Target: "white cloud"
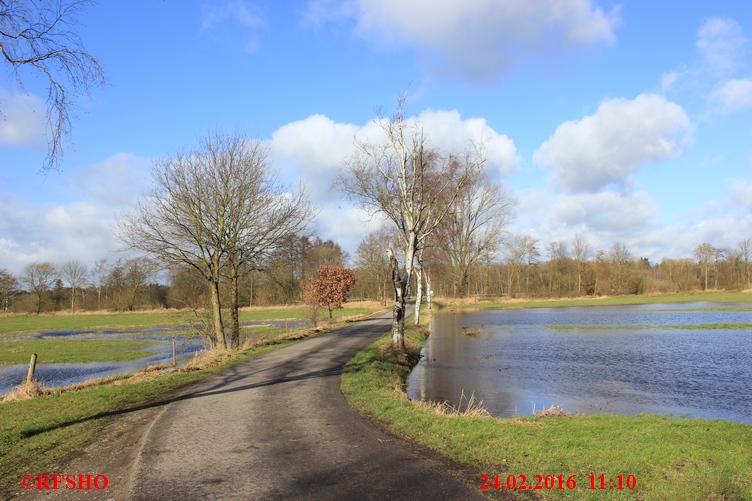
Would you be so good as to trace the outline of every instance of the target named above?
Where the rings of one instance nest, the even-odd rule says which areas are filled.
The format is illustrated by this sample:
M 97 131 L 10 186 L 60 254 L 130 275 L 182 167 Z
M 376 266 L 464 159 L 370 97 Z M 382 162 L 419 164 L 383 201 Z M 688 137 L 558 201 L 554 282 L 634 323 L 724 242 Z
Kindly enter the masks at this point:
M 696 46 L 705 63 L 714 71 L 721 74 L 727 74 L 737 69 L 740 65 L 745 55 L 749 40 L 743 36 L 742 31 L 737 22 L 731 19 L 711 18 L 704 23 L 698 31 L 698 38 Z
M 26 95 L 18 93 L 12 93 L 0 88 L 0 144 L 13 145 L 23 145 L 38 150 L 46 149 L 45 130 L 45 121 L 46 105 L 42 99 L 35 95 Z
M 722 114 L 731 114 L 752 108 L 752 79 L 730 79 L 725 81 L 709 95 L 711 101 L 719 110 Z
M 373 122 L 361 126 L 352 124 L 338 123 L 323 115 L 313 115 L 308 118 L 285 125 L 274 132 L 270 141 L 270 156 L 276 166 L 287 173 L 295 172 L 298 178 L 307 180 L 315 199 L 326 202 L 333 195 L 329 190 L 336 175 L 343 162 L 355 153 L 354 139 L 376 143 L 384 141 L 383 131 Z M 519 158 L 513 141 L 505 135 L 497 133 L 481 118 L 462 119 L 458 111 L 442 111 L 426 110 L 417 117 L 431 145 L 447 151 L 467 148 L 472 142 L 483 143 L 489 172 L 500 174 L 509 174 L 518 168 Z
M 507 0 L 500 2 L 492 0 L 345 0 L 338 2 L 314 0 L 309 3 L 306 19 L 320 22 L 347 16 L 356 18 L 356 33 L 378 46 L 410 46 L 431 61 L 438 56 L 441 71 L 458 73 L 469 80 L 493 80 L 521 59 L 571 48 L 584 44 L 614 41 L 614 27 L 618 22 L 618 6 L 606 13 L 591 0 Z
M 484 118 L 471 118 L 463 120 L 459 112 L 455 110 L 449 111 L 442 111 L 426 110 L 420 114 L 419 118 L 432 145 L 448 150 L 460 150 L 466 148 L 472 143 L 482 144 L 486 158 L 486 168 L 491 171 L 506 175 L 513 173 L 518 169 L 520 160 L 514 142 L 507 136 L 496 132 L 489 126 Z
M 203 19 L 201 28 L 202 32 L 227 30 L 228 23 L 238 24 L 246 33 L 247 39 L 245 45 L 246 51 L 253 53 L 259 49 L 260 43 L 259 30 L 266 25 L 259 6 L 244 0 L 231 0 L 220 4 L 214 3 L 203 3 L 202 8 Z
M 752 215 L 752 183 L 744 180 L 736 180 L 732 182 L 731 189 L 732 193 L 731 202 L 734 206 L 740 206 L 745 208 Z
M 75 190 L 79 191 L 86 199 L 99 205 L 117 209 L 134 206 L 137 197 L 145 193 L 150 183 L 150 159 L 139 157 L 129 153 L 120 153 L 88 168 L 74 171 L 71 182 Z
M 103 213 L 99 208 L 85 201 L 59 205 L 51 204 L 40 205 L 28 203 L 12 195 L 0 194 L 0 233 L 3 237 L 0 241 L 0 255 L 4 256 L 2 266 L 17 274 L 28 264 L 35 261 L 48 261 L 59 265 L 70 259 L 77 259 L 90 264 L 116 250 L 118 246 L 113 234 L 114 213 Z
M 621 183 L 649 162 L 681 155 L 690 143 L 692 129 L 687 115 L 682 107 L 657 95 L 643 94 L 632 100 L 614 99 L 603 102 L 594 115 L 587 116 L 579 120 L 566 122 L 559 126 L 552 137 L 543 143 L 533 156 L 535 161 L 553 172 L 555 184 L 566 190 L 577 191 L 597 191 L 613 183 Z
M 662 90 L 666 91 L 670 91 L 682 76 L 682 74 L 673 70 L 672 72 L 668 72 L 663 74 L 661 78 L 661 86 Z
M 631 230 L 645 227 L 658 212 L 656 205 L 650 196 L 644 192 L 639 192 L 631 194 L 623 194 L 609 190 L 593 194 L 578 194 L 562 196 L 553 212 L 553 219 L 569 226 L 576 226 L 585 227 L 595 232 Z
M 277 169 L 286 176 L 286 181 L 305 180 L 314 201 L 323 209 L 315 221 L 322 237 L 335 239 L 348 251 L 353 252 L 359 242 L 368 232 L 380 227 L 380 219 L 371 220 L 367 214 L 350 206 L 344 199 L 343 195 L 330 189 L 343 162 L 355 153 L 354 140 L 366 141 L 376 145 L 385 141 L 383 130 L 372 121 L 362 126 L 353 124 L 338 123 L 323 115 L 312 115 L 305 119 L 284 125 L 274 132 L 269 142 L 270 158 Z M 430 144 L 445 151 L 465 149 L 473 143 L 483 142 L 487 162 L 485 167 L 492 176 L 497 177 L 513 172 L 518 168 L 519 158 L 513 141 L 505 135 L 497 133 L 481 118 L 463 119 L 457 111 L 426 110 L 412 120 L 418 120 Z
M 0 256 L 4 256 L 0 267 L 5 267 L 17 274 L 28 264 L 35 261 L 47 261 L 59 264 L 71 259 L 78 259 L 90 265 L 97 260 L 119 250 L 121 245 L 115 237 L 116 218 L 118 213 L 134 205 L 138 196 L 144 194 L 148 188 L 150 160 L 129 154 L 118 154 L 88 168 L 63 173 L 59 183 L 61 188 L 71 200 L 54 203 L 32 203 L 6 192 L 0 192 Z
M 693 249 L 702 242 L 711 242 L 714 246 L 724 248 L 734 247 L 742 240 L 752 235 L 752 183 L 737 180 L 731 187 L 728 198 L 716 201 L 718 206 L 724 209 L 713 214 L 704 211 L 687 216 L 683 222 L 667 223 L 661 221 L 657 206 L 648 193 L 623 194 L 609 190 L 595 194 L 562 194 L 553 192 L 549 189 L 531 190 L 520 192 L 520 208 L 516 232 L 530 234 L 539 239 L 541 249 L 554 240 L 570 244 L 575 234 L 581 234 L 594 249 L 608 249 L 616 242 L 624 243 L 634 256 L 649 258 L 652 263 L 660 262 L 663 257 L 674 258 L 691 257 Z M 743 210 L 737 210 L 743 201 L 746 205 Z

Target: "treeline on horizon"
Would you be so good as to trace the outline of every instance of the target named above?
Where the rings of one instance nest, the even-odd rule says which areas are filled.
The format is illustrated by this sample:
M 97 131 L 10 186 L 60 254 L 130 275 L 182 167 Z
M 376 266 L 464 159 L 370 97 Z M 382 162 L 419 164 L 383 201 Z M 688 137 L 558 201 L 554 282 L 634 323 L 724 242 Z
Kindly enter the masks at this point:
M 506 238 L 503 246 L 487 248 L 468 263 L 468 256 L 457 256 L 454 247 L 441 241 L 438 233 L 432 245 L 426 247 L 420 256 L 427 290 L 440 297 L 569 297 L 661 293 L 678 293 L 707 290 L 743 290 L 752 287 L 752 240 L 743 240 L 734 248 L 717 248 L 705 242 L 694 249 L 694 258 L 664 259 L 659 263 L 650 263 L 648 259 L 634 257 L 624 244 L 616 243 L 607 249 L 595 250 L 578 235 L 572 242 L 551 242 L 544 246 L 531 236 L 513 236 Z M 38 313 L 60 311 L 128 311 L 165 308 L 202 310 L 208 307 L 209 293 L 206 281 L 188 266 L 164 267 L 146 256 L 110 261 L 102 258 L 90 267 L 76 259 L 58 264 L 46 262 L 28 264 L 17 277 L 0 268 L 0 311 L 8 313 Z M 291 235 L 260 269 L 245 272 L 239 288 L 240 304 L 244 306 L 260 306 L 300 304 L 300 282 L 315 274 L 318 267 L 326 263 L 353 267 L 357 281 L 350 294 L 350 300 L 376 300 L 385 305 L 393 299 L 390 267 L 384 250 L 388 247 L 399 248 L 391 231 L 383 229 L 366 235 L 351 258 L 336 242 L 308 236 Z M 222 295 L 230 294 L 229 287 L 223 284 Z

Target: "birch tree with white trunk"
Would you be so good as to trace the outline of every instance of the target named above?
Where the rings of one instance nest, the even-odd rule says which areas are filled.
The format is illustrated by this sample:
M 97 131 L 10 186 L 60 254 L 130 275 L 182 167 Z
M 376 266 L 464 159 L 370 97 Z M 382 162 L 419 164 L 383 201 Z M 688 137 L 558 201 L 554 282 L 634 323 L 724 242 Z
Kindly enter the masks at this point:
M 394 306 L 392 336 L 392 345 L 404 347 L 404 320 L 406 309 L 406 290 L 413 272 L 415 254 L 445 217 L 464 186 L 479 173 L 484 162 L 482 144 L 474 144 L 459 152 L 444 152 L 439 145 L 431 145 L 418 118 L 407 118 L 404 113 L 407 95 L 397 99 L 396 114 L 390 118 L 378 117 L 375 121 L 381 132 L 381 141 L 355 140 L 356 153 L 343 164 L 335 185 L 352 202 L 372 215 L 382 214 L 395 225 L 400 238 L 405 263 L 401 270 L 392 249 L 387 250 L 392 270 L 392 281 L 394 289 Z

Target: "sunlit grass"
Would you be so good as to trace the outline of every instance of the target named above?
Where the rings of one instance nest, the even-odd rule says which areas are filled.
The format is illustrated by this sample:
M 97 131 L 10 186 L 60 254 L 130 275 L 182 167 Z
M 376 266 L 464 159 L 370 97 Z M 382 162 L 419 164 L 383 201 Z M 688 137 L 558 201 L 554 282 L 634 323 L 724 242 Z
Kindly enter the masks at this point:
M 544 499 L 679 500 L 752 499 L 752 426 L 724 421 L 677 419 L 654 415 L 620 416 L 602 414 L 580 417 L 515 418 L 511 419 L 470 417 L 437 413 L 432 407 L 411 402 L 404 393 L 406 381 L 423 339 L 423 333 L 410 328 L 407 337 L 408 355 L 399 357 L 390 348 L 390 335 L 386 335 L 358 354 L 347 366 L 343 375 L 342 390 L 351 405 L 365 414 L 375 417 L 396 433 L 437 451 L 475 471 L 478 482 L 472 487 L 480 489 L 480 475 L 499 476 L 503 486 L 508 475 L 526 475 L 529 484 L 535 482 L 535 475 L 575 476 L 576 489 L 536 490 L 534 494 Z M 600 483 L 599 476 L 604 474 L 606 479 L 634 475 L 638 481 L 636 490 L 590 490 L 590 475 L 594 476 L 596 488 Z M 527 499 L 529 492 L 506 492 L 512 496 Z
M 58 314 L 26 315 L 0 315 L 0 333 L 43 332 L 61 330 L 116 330 L 143 329 L 155 327 L 189 326 L 195 324 L 199 319 L 193 311 L 168 309 L 144 312 L 112 313 L 89 313 L 73 314 L 62 312 Z M 305 320 L 308 309 L 299 305 L 289 307 L 253 307 L 240 309 L 239 322 Z M 382 308 L 377 302 L 354 302 L 345 304 L 343 309 L 333 311 L 334 320 L 374 312 Z M 320 319 L 328 318 L 328 312 L 320 312 Z M 228 323 L 230 318 L 228 313 L 225 318 Z
M 19 490 L 18 481 L 22 474 L 47 471 L 50 465 L 80 452 L 81 448 L 94 439 L 111 416 L 147 405 L 169 401 L 169 395 L 181 387 L 198 381 L 246 360 L 301 339 L 346 326 L 346 321 L 321 324 L 316 330 L 304 327 L 251 327 L 242 329 L 244 348 L 222 354 L 209 353 L 195 365 L 173 371 L 149 370 L 136 373 L 119 375 L 70 387 L 47 391 L 33 399 L 0 403 L 0 499 L 4 499 Z M 353 310 L 350 311 L 345 317 L 353 317 Z M 369 314 L 377 309 L 365 308 Z
M 37 363 L 66 363 L 116 361 L 133 360 L 149 356 L 158 353 L 153 351 L 147 351 L 146 348 L 154 345 L 155 341 L 135 340 L 91 340 L 47 339 L 41 340 L 35 339 L 33 340 L 19 340 L 5 341 L 0 344 L 0 365 L 28 363 L 32 353 L 38 354 Z

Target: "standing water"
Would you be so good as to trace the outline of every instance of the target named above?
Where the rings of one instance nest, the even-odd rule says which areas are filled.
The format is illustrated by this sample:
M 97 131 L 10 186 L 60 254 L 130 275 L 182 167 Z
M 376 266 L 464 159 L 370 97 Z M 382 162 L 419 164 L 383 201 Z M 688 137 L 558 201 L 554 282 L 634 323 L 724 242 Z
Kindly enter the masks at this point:
M 432 323 L 432 333 L 422 350 L 423 358 L 413 371 L 408 382 L 408 396 L 414 400 L 448 401 L 457 407 L 461 396 L 475 396 L 492 415 L 502 417 L 524 416 L 552 405 L 560 405 L 569 412 L 626 414 L 654 413 L 673 416 L 729 420 L 752 424 L 752 332 L 744 328 L 720 328 L 732 324 L 752 324 L 752 310 L 749 306 L 712 303 L 525 309 L 436 314 Z M 465 336 L 462 330 L 471 327 L 479 333 Z

